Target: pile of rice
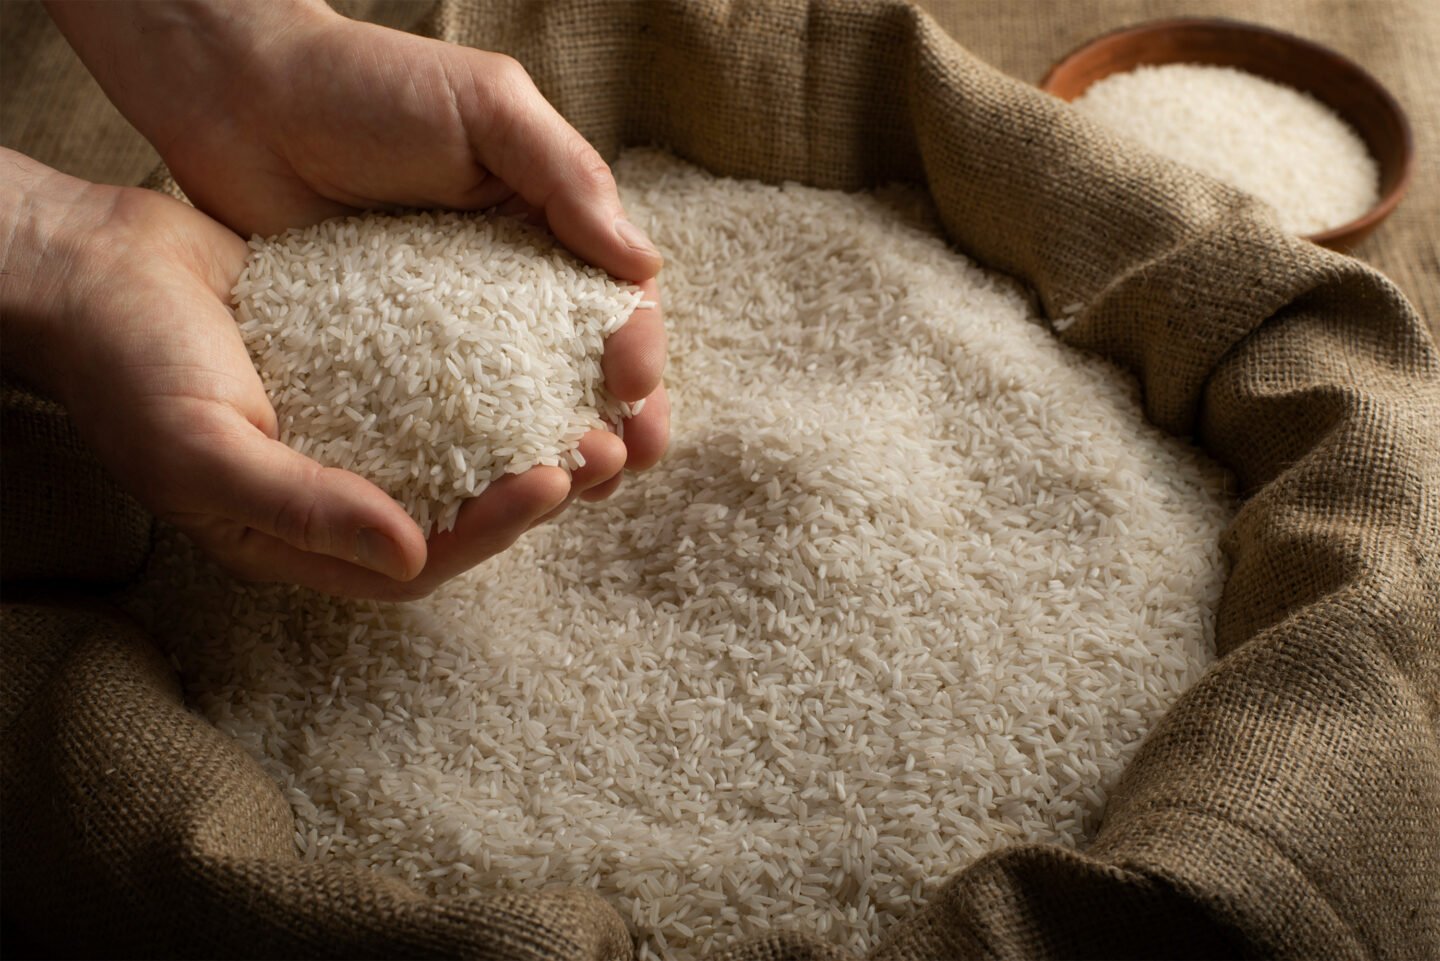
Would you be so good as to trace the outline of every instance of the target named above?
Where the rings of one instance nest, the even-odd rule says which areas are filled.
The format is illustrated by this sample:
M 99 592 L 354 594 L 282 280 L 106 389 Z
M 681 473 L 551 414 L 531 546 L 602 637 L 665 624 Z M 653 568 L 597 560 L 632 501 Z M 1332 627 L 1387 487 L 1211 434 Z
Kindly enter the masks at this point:
M 1276 210 L 1281 226 L 1293 234 L 1308 235 L 1337 227 L 1365 214 L 1379 198 L 1379 170 L 1362 139 L 1335 112 L 1309 95 L 1258 76 L 1228 67 L 1186 64 L 1143 66 L 1099 80 L 1074 101 L 1075 108 L 1155 151 L 1258 197 Z
M 600 361 L 605 337 L 621 326 L 641 302 L 642 292 L 578 261 L 544 233 L 516 219 L 445 213 L 418 213 L 400 217 L 372 216 L 332 220 L 272 238 L 251 240 L 247 264 L 233 291 L 239 327 L 276 411 L 282 441 L 323 464 L 359 473 L 396 498 L 424 531 L 452 529 L 460 505 L 502 475 L 540 466 L 581 466 L 580 437 L 639 411 L 605 393 Z
M 595 887 L 632 922 L 643 957 L 691 957 L 772 928 L 809 928 L 858 953 L 925 904 L 945 878 L 985 853 L 1023 840 L 1078 844 L 1095 828 L 1108 790 L 1153 723 L 1205 669 L 1223 573 L 1217 538 L 1230 513 L 1221 470 L 1143 421 L 1132 380 L 1052 339 L 1021 289 L 950 251 L 922 197 L 902 191 L 855 195 L 718 179 L 659 153 L 631 153 L 616 166 L 629 214 L 665 251 L 674 441 L 666 460 L 599 505 L 580 506 L 426 600 L 406 605 L 336 601 L 293 588 L 236 585 L 171 541 L 134 604 L 167 642 L 197 708 L 255 755 L 293 803 L 303 857 L 363 864 L 441 895 L 560 882 Z

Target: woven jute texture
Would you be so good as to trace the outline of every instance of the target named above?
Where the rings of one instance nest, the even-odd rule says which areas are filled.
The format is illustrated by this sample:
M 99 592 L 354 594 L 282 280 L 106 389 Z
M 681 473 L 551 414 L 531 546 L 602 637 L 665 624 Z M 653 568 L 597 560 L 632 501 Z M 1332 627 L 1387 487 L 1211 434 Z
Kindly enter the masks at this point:
M 1096 34 L 1147 20 L 1189 16 L 1224 17 L 1261 23 L 1313 39 L 1358 61 L 1390 89 L 1410 115 L 1417 146 L 1417 172 L 1406 200 L 1379 231 L 1351 252 L 1394 279 L 1440 337 L 1440 98 L 1440 4 L 1430 0 L 916 0 L 951 36 L 985 61 L 1022 80 L 1036 83 L 1057 58 Z M 111 106 L 35 0 L 0 0 L 0 143 L 78 176 L 110 183 L 138 184 L 159 162 L 154 152 Z M 435 0 L 329 0 L 346 15 L 408 29 L 425 17 Z
M 444 38 L 516 54 L 558 108 L 610 157 L 627 144 L 658 143 L 718 173 L 854 189 L 896 179 L 926 184 L 958 249 L 1027 281 L 1048 313 L 1075 317 L 1060 336 L 1135 371 L 1154 422 L 1195 439 L 1233 470 L 1247 500 L 1223 541 L 1232 565 L 1216 629 L 1220 660 L 1158 725 L 1114 792 L 1097 838 L 1085 851 L 1021 845 L 987 857 L 951 879 L 927 911 L 899 925 L 877 954 L 885 959 L 1115 956 L 1438 957 L 1440 946 L 1440 358 L 1421 318 L 1389 280 L 1362 264 L 1281 235 L 1245 197 L 1123 145 L 968 54 L 922 12 L 885 0 L 793 3 L 518 1 L 440 6 L 425 26 Z M 5 906 L 69 949 L 113 954 L 625 958 L 631 943 L 618 915 L 591 894 L 555 890 L 433 900 L 344 865 L 302 865 L 291 850 L 289 814 L 276 789 L 238 748 L 183 708 L 173 674 L 137 630 L 100 609 L 13 602 L 7 606 L 0 702 Z M 841 954 L 802 930 L 735 947 L 730 959 L 836 958 Z
M 149 553 L 152 521 L 143 508 L 112 481 L 72 428 L 62 407 L 14 385 L 0 385 L 0 552 L 0 581 L 7 583 L 60 580 L 101 585 L 118 583 L 136 571 Z

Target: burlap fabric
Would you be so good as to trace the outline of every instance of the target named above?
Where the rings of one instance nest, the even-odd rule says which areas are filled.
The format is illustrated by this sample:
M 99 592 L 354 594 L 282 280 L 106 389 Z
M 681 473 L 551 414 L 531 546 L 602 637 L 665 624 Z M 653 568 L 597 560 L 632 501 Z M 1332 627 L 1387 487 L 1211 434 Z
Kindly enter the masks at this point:
M 1115 792 L 1096 841 L 1083 852 L 1024 845 L 987 857 L 951 880 L 929 910 L 899 927 L 877 954 L 886 958 L 1260 955 L 1282 957 L 1440 957 L 1440 358 L 1422 320 L 1391 283 L 1362 264 L 1283 236 L 1242 196 L 1116 143 L 1051 100 L 979 63 L 919 11 L 883 0 L 782 5 L 576 0 L 545 5 L 442 5 L 427 24 L 441 36 L 518 55 L 559 108 L 608 155 L 631 143 L 661 143 L 716 172 L 852 188 L 900 178 L 927 184 L 957 247 L 1030 283 L 1051 316 L 1083 304 L 1063 339 L 1114 358 L 1141 377 L 1147 414 L 1168 430 L 1190 434 L 1234 471 L 1248 500 L 1224 539 L 1233 567 L 1219 615 L 1219 662 L 1156 728 Z M 291 850 L 288 813 L 276 790 L 240 750 L 183 708 L 174 677 L 143 636 L 102 610 L 13 602 L 6 608 L 0 704 L 5 907 L 69 949 L 115 954 L 624 958 L 630 945 L 620 918 L 591 894 L 553 891 L 432 900 L 357 870 L 300 864 Z M 736 947 L 730 959 L 831 958 L 838 953 L 802 931 Z
M 5 464 L 0 491 L 0 582 L 62 579 L 70 583 L 116 584 L 135 570 L 149 553 L 152 521 L 142 507 L 115 484 L 72 429 L 62 407 L 19 387 L 0 384 L 0 434 Z
M 1440 4 L 1430 0 L 916 0 L 953 37 L 985 61 L 1022 80 L 1035 83 L 1058 57 L 1098 33 L 1146 20 L 1183 16 L 1221 16 L 1256 22 L 1304 35 L 1344 53 L 1375 74 L 1397 97 L 1410 114 L 1418 150 L 1417 173 L 1407 199 L 1378 232 L 1350 252 L 1391 276 L 1440 337 L 1440 103 Z M 50 22 L 37 0 L 0 0 L 0 143 L 75 175 L 108 183 L 136 184 L 154 168 L 159 158 L 112 107 Z M 409 30 L 427 14 L 435 0 L 329 0 L 348 15 Z

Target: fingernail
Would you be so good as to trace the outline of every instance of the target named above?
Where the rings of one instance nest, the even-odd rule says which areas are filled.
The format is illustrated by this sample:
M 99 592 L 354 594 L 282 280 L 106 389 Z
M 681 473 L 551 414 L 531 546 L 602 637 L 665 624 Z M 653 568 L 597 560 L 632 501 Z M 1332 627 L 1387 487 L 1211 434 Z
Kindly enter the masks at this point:
M 628 247 L 637 252 L 650 256 L 659 257 L 660 253 L 644 232 L 624 218 L 618 218 L 615 222 L 614 227 L 617 234 Z
M 362 528 L 357 532 L 356 543 L 355 560 L 363 566 L 386 576 L 396 579 L 404 579 L 407 573 L 403 556 L 399 546 L 379 530 L 371 528 Z

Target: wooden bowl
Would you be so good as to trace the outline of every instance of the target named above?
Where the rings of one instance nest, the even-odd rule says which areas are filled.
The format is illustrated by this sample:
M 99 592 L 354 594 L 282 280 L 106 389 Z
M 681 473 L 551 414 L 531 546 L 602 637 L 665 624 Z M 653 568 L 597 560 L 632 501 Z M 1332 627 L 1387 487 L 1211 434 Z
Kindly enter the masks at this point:
M 1143 65 L 1190 63 L 1233 67 L 1308 93 L 1331 108 L 1358 132 L 1380 168 L 1380 200 L 1367 213 L 1352 221 L 1308 237 L 1312 242 L 1343 251 L 1369 235 L 1396 207 L 1408 188 L 1414 165 L 1414 144 L 1409 121 L 1393 96 L 1367 72 L 1340 54 L 1307 40 L 1269 28 L 1225 19 L 1187 18 L 1150 22 L 1105 34 L 1078 47 L 1052 66 L 1040 83 L 1041 89 L 1070 102 L 1098 80 Z

